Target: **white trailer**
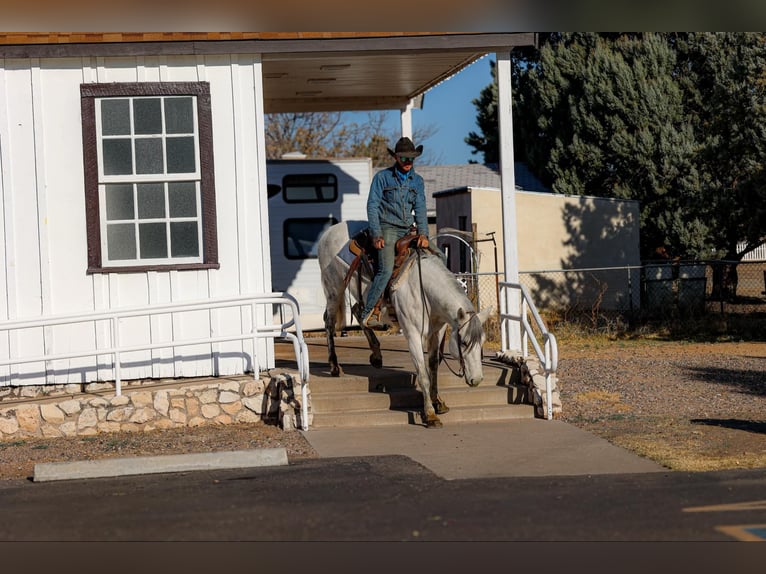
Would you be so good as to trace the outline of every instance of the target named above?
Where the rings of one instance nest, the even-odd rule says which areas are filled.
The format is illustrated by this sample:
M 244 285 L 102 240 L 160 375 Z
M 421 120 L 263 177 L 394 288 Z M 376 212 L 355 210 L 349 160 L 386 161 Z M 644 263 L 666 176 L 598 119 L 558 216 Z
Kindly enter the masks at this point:
M 366 220 L 366 202 L 373 173 L 371 158 L 344 158 L 320 160 L 288 159 L 267 161 L 269 228 L 272 270 L 272 289 L 293 295 L 300 305 L 301 319 L 304 330 L 322 329 L 325 302 L 316 252 L 316 242 L 322 231 L 332 224 L 341 221 Z

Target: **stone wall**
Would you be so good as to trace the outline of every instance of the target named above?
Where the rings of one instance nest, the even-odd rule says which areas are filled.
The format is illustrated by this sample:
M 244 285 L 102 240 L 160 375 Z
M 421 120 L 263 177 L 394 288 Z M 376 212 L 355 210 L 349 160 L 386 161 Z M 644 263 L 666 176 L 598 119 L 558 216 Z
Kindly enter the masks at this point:
M 527 387 L 527 400 L 535 406 L 535 415 L 540 418 L 546 418 L 548 409 L 545 377 L 545 373 L 538 359 L 533 356 L 529 357 L 517 356 L 508 351 L 504 352 L 497 351 L 494 359 L 518 368 L 520 383 Z M 551 411 L 554 418 L 560 417 L 563 411 L 558 386 L 558 377 L 554 374 L 551 378 L 551 400 L 552 406 Z
M 39 437 L 86 436 L 119 431 L 139 432 L 169 428 L 265 421 L 276 422 L 286 430 L 301 428 L 300 381 L 298 377 L 287 373 L 276 375 L 263 375 L 255 380 L 252 376 L 198 379 L 193 381 L 163 383 L 134 381 L 123 385 L 121 396 L 116 395 L 113 383 L 94 383 L 86 385 L 63 385 L 31 388 L 25 387 L 8 388 L 0 400 L 0 442 L 16 438 Z M 309 394 L 309 425 L 312 419 Z

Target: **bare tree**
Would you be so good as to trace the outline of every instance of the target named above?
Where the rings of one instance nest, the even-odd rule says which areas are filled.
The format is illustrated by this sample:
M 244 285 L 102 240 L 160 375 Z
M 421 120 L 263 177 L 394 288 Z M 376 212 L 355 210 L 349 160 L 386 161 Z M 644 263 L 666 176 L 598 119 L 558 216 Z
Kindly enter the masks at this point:
M 267 159 L 277 159 L 290 152 L 300 152 L 311 158 L 344 157 L 370 157 L 375 168 L 385 167 L 393 161 L 386 149 L 392 148 L 400 136 L 397 130 L 386 128 L 386 111 L 369 112 L 365 122 L 349 121 L 343 113 L 339 112 L 272 114 L 266 116 L 266 151 Z M 418 145 L 439 131 L 436 125 L 427 125 L 414 130 L 413 139 Z M 427 146 L 419 163 L 432 164 L 440 159 Z

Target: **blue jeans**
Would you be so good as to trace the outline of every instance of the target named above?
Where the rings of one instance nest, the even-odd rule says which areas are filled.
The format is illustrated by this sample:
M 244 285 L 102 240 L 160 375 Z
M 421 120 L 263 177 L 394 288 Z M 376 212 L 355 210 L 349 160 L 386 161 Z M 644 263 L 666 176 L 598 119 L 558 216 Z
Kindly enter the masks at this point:
M 395 245 L 398 240 L 407 234 L 408 230 L 396 227 L 382 226 L 382 231 L 384 242 L 384 247 L 378 251 L 378 265 L 370 286 L 367 293 L 365 306 L 362 315 L 362 319 L 368 315 L 372 310 L 377 302 L 383 294 L 392 274 L 395 261 Z

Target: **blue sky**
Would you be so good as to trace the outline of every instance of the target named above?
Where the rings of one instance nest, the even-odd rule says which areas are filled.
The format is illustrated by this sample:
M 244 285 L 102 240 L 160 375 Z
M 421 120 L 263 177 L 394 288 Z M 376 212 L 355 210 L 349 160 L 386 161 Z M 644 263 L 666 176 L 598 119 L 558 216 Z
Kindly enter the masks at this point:
M 471 100 L 479 97 L 481 90 L 491 82 L 490 61 L 494 59 L 494 54 L 490 54 L 473 63 L 454 76 L 428 91 L 425 96 L 422 109 L 413 110 L 412 115 L 413 130 L 417 130 L 419 126 L 431 125 L 439 130 L 425 141 L 415 141 L 415 145 L 424 144 L 424 151 L 431 163 L 442 165 L 465 164 L 472 160 L 483 162 L 483 155 L 471 155 L 472 148 L 463 141 L 471 131 L 478 131 L 476 120 L 476 109 Z M 386 112 L 386 129 L 392 133 L 400 133 L 400 113 L 396 111 Z
M 438 132 L 422 143 L 430 149 L 437 164 L 463 164 L 472 159 L 480 162 L 484 159 L 481 154 L 471 155 L 472 148 L 463 141 L 470 131 L 478 131 L 476 120 L 477 111 L 471 100 L 479 97 L 481 90 L 491 82 L 490 60 L 494 58 L 491 54 L 475 62 L 451 78 L 440 84 L 426 93 L 423 104 L 423 109 L 413 111 L 413 130 L 419 126 L 432 124 L 438 126 Z M 396 120 L 398 126 L 398 116 Z

